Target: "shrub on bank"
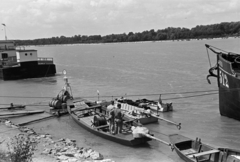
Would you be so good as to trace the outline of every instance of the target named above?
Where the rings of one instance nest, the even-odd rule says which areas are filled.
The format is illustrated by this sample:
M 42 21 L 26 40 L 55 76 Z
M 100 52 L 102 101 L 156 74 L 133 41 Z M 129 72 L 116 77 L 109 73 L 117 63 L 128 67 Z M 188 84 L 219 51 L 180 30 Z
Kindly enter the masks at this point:
M 24 134 L 20 134 L 15 136 L 9 141 L 11 142 L 7 143 L 8 150 L 7 152 L 1 151 L 0 152 L 0 162 L 32 162 L 32 157 L 33 159 L 34 152 L 38 143 L 35 138 L 31 138 L 30 136 Z
M 1 150 L 0 151 L 0 162 L 9 162 L 8 157 L 7 157 L 5 152 Z

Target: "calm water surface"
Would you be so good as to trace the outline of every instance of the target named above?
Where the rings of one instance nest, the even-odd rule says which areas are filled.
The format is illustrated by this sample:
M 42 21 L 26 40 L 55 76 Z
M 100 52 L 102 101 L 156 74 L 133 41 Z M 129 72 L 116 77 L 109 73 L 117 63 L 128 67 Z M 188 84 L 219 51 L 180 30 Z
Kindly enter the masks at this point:
M 182 97 L 205 94 L 209 94 L 209 92 L 201 93 L 183 93 L 187 92 L 217 90 L 217 84 L 216 79 L 212 78 L 212 85 L 208 84 L 206 80 L 206 75 L 208 74 L 209 64 L 206 50 L 204 44 L 210 44 L 228 51 L 236 52 L 240 53 L 240 39 L 215 39 L 215 40 L 160 42 L 134 43 L 88 45 L 59 46 L 37 47 L 31 47 L 37 49 L 40 57 L 53 57 L 58 71 L 58 75 L 54 77 L 44 78 L 28 79 L 15 81 L 0 81 L 0 96 L 21 96 L 25 98 L 0 97 L 0 104 L 8 104 L 12 102 L 24 104 L 31 104 L 41 102 L 47 103 L 58 94 L 64 84 L 63 79 L 62 70 L 66 69 L 72 88 L 74 96 L 81 96 L 93 100 L 97 100 L 97 89 L 100 93 L 100 99 L 105 99 L 110 100 L 114 96 L 124 96 L 133 99 L 137 99 L 146 97 L 150 99 L 158 99 L 160 93 L 164 102 L 173 102 L 174 111 L 162 114 L 160 115 L 167 119 L 182 123 L 182 129 L 178 130 L 175 126 L 161 121 L 157 124 L 146 125 L 156 136 L 164 140 L 169 141 L 167 135 L 175 133 L 178 133 L 194 139 L 199 137 L 205 142 L 215 147 L 226 147 L 239 148 L 240 144 L 240 122 L 235 120 L 220 116 L 218 109 L 218 94 L 185 98 L 179 99 Z M 50 133 L 59 138 L 66 137 L 76 139 L 80 146 L 91 147 L 103 154 L 105 158 L 110 158 L 117 161 L 152 161 L 175 162 L 182 161 L 169 147 L 155 141 L 151 141 L 148 145 L 136 148 L 126 147 L 93 135 L 80 127 L 68 116 L 63 117 L 29 125 L 29 127 L 33 127 L 40 132 Z M 215 65 L 216 61 L 215 55 L 211 53 L 211 65 Z M 165 93 L 175 93 L 171 95 Z

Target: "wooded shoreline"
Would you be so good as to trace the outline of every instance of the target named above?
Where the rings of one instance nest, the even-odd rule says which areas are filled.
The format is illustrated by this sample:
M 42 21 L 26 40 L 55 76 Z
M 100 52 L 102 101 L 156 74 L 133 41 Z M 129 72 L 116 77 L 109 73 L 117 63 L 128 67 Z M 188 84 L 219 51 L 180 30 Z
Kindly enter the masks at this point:
M 120 34 L 112 34 L 104 36 L 98 35 L 89 35 L 91 36 L 83 35 L 75 35 L 71 37 L 66 37 L 64 36 L 48 38 L 42 38 L 31 40 L 14 40 L 18 46 L 27 45 L 44 45 L 77 44 L 100 43 L 110 43 L 133 42 L 156 41 L 163 41 L 172 40 L 170 41 L 179 40 L 202 39 L 224 38 L 233 37 L 240 37 L 240 21 L 236 22 L 223 22 L 218 24 L 204 25 L 198 25 L 190 29 L 182 27 L 170 27 L 163 29 L 158 29 L 156 32 L 154 29 L 148 30 L 141 32 L 132 32 Z

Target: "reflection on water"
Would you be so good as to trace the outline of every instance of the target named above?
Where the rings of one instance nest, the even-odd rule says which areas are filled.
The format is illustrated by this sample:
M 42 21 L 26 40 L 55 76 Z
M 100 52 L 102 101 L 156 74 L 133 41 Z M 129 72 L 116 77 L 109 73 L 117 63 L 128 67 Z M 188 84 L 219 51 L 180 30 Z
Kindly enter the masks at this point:
M 146 125 L 154 134 L 157 137 L 169 142 L 167 135 L 175 133 L 179 133 L 186 136 L 194 139 L 199 137 L 205 142 L 215 147 L 230 147 L 238 149 L 240 142 L 240 126 L 239 121 L 220 116 L 218 108 L 218 94 L 204 96 L 207 92 L 187 94 L 182 92 L 192 92 L 213 90 L 217 90 L 217 82 L 215 78 L 211 80 L 212 84 L 210 85 L 206 82 L 206 77 L 209 67 L 205 48 L 203 44 L 210 44 L 227 50 L 230 49 L 240 50 L 235 47 L 239 43 L 239 39 L 229 39 L 225 40 L 209 40 L 178 42 L 133 43 L 94 45 L 38 47 L 39 53 L 44 53 L 46 56 L 53 57 L 57 67 L 58 74 L 54 77 L 38 78 L 14 81 L 0 81 L 0 103 L 5 104 L 13 103 L 26 104 L 40 102 L 46 102 L 57 96 L 64 84 L 63 77 L 61 73 L 63 69 L 66 69 L 69 80 L 74 96 L 81 96 L 91 100 L 98 100 L 97 91 L 101 92 L 99 98 L 109 100 L 117 96 L 123 96 L 127 98 L 134 99 L 146 98 L 157 100 L 160 93 L 164 102 L 172 102 L 174 111 L 162 114 L 160 116 L 182 124 L 182 129 L 178 130 L 176 126 L 170 124 L 160 120 L 158 124 L 152 124 Z M 106 158 L 110 158 L 117 161 L 135 161 L 139 162 L 152 161 L 176 162 L 183 161 L 169 147 L 161 143 L 154 141 L 149 142 L 149 144 L 138 148 L 134 148 L 123 146 L 96 136 L 79 127 L 68 115 L 63 117 L 49 120 L 28 125 L 37 129 L 36 131 L 49 133 L 60 138 L 65 137 L 77 140 L 79 146 L 92 147 L 103 154 Z M 2 96 L 25 96 L 25 98 L 11 98 Z M 212 62 L 216 60 L 215 55 L 210 55 Z M 202 95 L 198 97 L 189 97 L 187 96 Z
M 45 84 L 56 84 L 57 80 L 57 77 L 60 76 L 62 76 L 58 74 L 58 75 L 50 77 L 38 78 L 33 78 L 18 80 L 18 82 L 23 84 L 27 84 L 31 83 L 30 84 L 34 83 L 35 84 L 39 83 L 44 85 Z

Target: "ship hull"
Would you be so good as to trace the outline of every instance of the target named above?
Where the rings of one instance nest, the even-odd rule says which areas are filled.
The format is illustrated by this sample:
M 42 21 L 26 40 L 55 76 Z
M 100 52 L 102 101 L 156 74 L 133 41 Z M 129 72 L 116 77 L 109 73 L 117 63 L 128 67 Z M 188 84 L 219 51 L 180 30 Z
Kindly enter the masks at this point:
M 218 77 L 219 97 L 219 105 L 220 115 L 239 120 L 240 120 L 240 76 L 238 72 L 237 72 L 232 68 L 233 64 L 222 57 L 222 55 L 218 55 L 217 57 L 218 63 Z
M 43 77 L 54 76 L 56 73 L 56 68 L 55 64 L 45 64 L 43 65 L 36 65 L 22 66 L 10 67 L 0 68 L 0 79 L 5 80 L 13 80 L 29 78 L 34 78 Z

